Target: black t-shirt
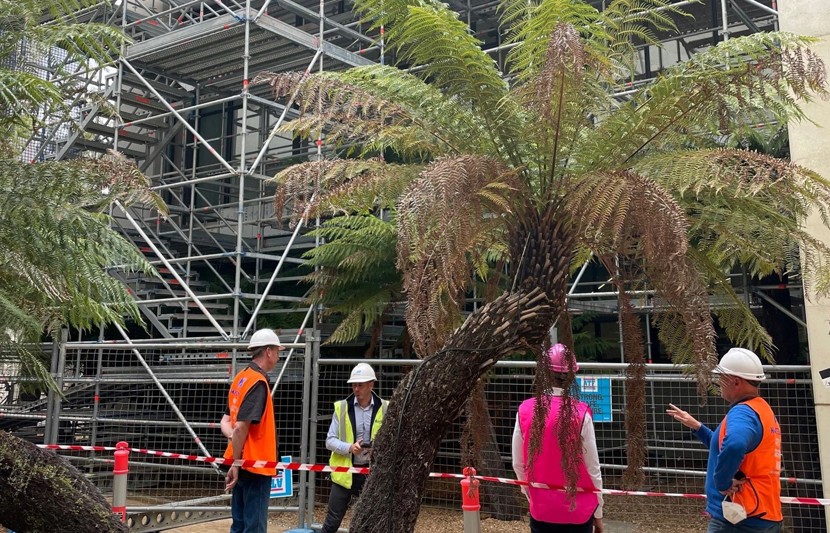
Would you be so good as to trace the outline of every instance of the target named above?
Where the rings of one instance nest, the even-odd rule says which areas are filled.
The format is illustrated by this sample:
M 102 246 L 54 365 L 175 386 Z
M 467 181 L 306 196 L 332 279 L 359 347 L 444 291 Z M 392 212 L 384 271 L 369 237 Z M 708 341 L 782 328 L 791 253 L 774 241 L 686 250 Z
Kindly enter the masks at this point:
M 270 393 L 269 381 L 267 376 L 256 363 L 251 362 L 248 367 L 262 374 L 266 377 L 266 382 L 259 382 L 250 389 L 244 398 L 237 414 L 237 421 L 249 421 L 253 424 L 259 423 L 264 415 L 267 399 Z M 224 414 L 229 415 L 230 412 L 227 406 Z

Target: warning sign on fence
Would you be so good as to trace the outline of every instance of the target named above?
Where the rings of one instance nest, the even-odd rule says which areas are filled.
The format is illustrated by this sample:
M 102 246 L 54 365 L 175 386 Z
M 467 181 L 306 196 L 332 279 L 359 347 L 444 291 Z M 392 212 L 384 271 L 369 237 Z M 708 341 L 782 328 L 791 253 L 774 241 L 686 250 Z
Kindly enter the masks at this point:
M 612 409 L 611 384 L 610 378 L 585 377 L 577 377 L 576 380 L 580 390 L 579 399 L 589 404 L 593 413 L 593 418 L 595 422 L 613 422 Z
M 278 469 L 276 475 L 272 478 L 271 483 L 270 498 L 276 498 L 289 497 L 293 495 L 293 471 Z M 279 459 L 284 463 L 291 463 L 291 456 L 283 456 Z

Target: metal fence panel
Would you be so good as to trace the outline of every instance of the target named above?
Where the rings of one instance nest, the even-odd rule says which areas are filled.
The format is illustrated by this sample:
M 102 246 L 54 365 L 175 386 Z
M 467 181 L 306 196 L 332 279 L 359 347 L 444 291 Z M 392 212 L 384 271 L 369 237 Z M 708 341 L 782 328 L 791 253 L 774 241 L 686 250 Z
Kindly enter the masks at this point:
M 626 414 L 624 366 L 619 364 L 582 364 L 583 398 L 593 400 L 597 420 L 595 427 L 605 489 L 625 489 L 654 492 L 702 494 L 708 452 L 689 430 L 664 414 L 669 402 L 682 407 L 713 429 L 720 421 L 729 407 L 718 396 L 698 397 L 693 379 L 672 365 L 649 365 L 647 379 L 647 405 L 648 450 L 644 485 L 639 487 L 622 487 L 622 475 L 627 465 L 625 419 Z M 782 496 L 822 497 L 816 427 L 809 367 L 768 367 L 769 379 L 762 385 L 762 393 L 777 414 L 784 436 Z M 486 401 L 498 460 L 485 463 L 487 475 L 515 477 L 511 467 L 511 440 L 519 403 L 533 394 L 534 364 L 503 361 L 485 378 Z M 605 495 L 606 519 L 630 524 L 634 531 L 701 532 L 706 531 L 705 500 L 675 497 Z M 355 361 L 321 360 L 319 373 L 320 407 L 317 418 L 321 421 L 316 437 L 318 457 L 327 457 L 325 438 L 334 402 L 351 393 L 346 380 Z M 482 512 L 497 517 L 527 516 L 527 504 L 518 487 L 509 486 L 511 497 L 495 491 L 493 483 L 483 482 L 482 487 Z M 807 532 L 827 531 L 822 507 L 784 504 L 785 524 L 788 531 Z M 433 472 L 461 473 L 463 421 L 459 419 L 439 448 Z M 397 384 L 414 363 L 389 360 L 366 360 L 374 366 L 379 380 L 375 390 L 387 400 Z M 460 493 L 457 480 L 430 479 L 423 504 L 460 509 Z M 317 494 L 324 505 L 328 492 L 328 480 L 317 482 Z
M 138 349 L 152 372 L 146 371 L 130 348 L 77 346 L 67 345 L 57 436 L 58 444 L 112 446 L 125 439 L 131 447 L 198 455 L 222 455 L 226 442 L 218 428 L 232 374 L 233 350 L 194 345 L 173 348 L 154 345 Z M 648 365 L 647 386 L 648 461 L 644 486 L 627 488 L 662 493 L 702 493 L 707 452 L 691 433 L 664 414 L 668 402 L 675 403 L 714 429 L 728 409 L 723 400 L 710 394 L 704 406 L 693 380 L 671 365 Z M 356 360 L 325 359 L 317 361 L 312 382 L 304 379 L 306 350 L 298 347 L 286 367 L 274 397 L 281 454 L 315 463 L 328 463 L 325 440 L 335 402 L 352 392 L 346 381 Z M 815 417 L 809 367 L 770 367 L 761 391 L 778 415 L 784 437 L 783 496 L 821 497 L 821 485 Z M 222 474 L 206 464 L 131 454 L 127 509 L 142 509 L 156 505 L 217 506 L 227 509 Z M 625 383 L 623 364 L 582 364 L 583 398 L 594 401 L 595 424 L 605 489 L 621 489 L 621 477 L 626 466 Z M 518 404 L 533 394 L 534 364 L 527 362 L 501 362 L 485 378 L 485 400 L 492 429 L 479 466 L 480 473 L 512 478 L 511 440 Z M 703 499 L 605 495 L 607 519 L 630 524 L 633 531 L 703 532 L 706 524 Z M 49 403 L 44 394 L 23 388 L 29 381 L 6 359 L 0 401 L 0 427 L 39 444 L 44 441 Z M 500 519 L 526 518 L 527 505 L 517 486 L 482 484 L 483 513 Z M 464 466 L 463 416 L 442 442 L 432 471 L 459 474 Z M 822 507 L 784 504 L 787 531 L 810 532 L 827 531 Z M 374 390 L 384 399 L 390 399 L 397 384 L 418 361 L 362 360 L 373 364 L 379 379 Z M 111 453 L 64 452 L 104 490 L 109 491 L 111 481 Z M 458 479 L 429 479 L 423 504 L 460 510 Z M 317 507 L 314 520 L 319 522 L 329 495 L 328 475 L 313 475 L 306 504 Z M 304 503 L 295 498 L 278 504 L 295 510 Z M 303 436 L 304 423 L 312 433 L 306 448 Z M 244 353 L 238 355 L 236 370 L 248 362 Z M 295 495 L 302 491 L 297 482 L 303 477 L 295 473 Z M 284 357 L 271 379 L 282 371 Z

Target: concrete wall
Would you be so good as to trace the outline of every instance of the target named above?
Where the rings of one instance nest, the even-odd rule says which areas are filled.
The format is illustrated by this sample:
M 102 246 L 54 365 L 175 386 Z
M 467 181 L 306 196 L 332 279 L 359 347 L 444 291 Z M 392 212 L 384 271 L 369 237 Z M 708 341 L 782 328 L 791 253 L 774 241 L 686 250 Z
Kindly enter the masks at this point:
M 823 384 L 818 371 L 830 367 L 830 299 L 817 297 L 808 289 L 807 293 L 806 311 L 817 425 L 820 450 L 822 478 L 825 498 L 830 497 L 830 389 Z M 806 115 L 818 124 L 792 123 L 789 127 L 791 150 L 793 162 L 812 169 L 830 180 L 830 101 L 819 99 L 805 106 Z M 830 65 L 830 0 L 782 0 L 778 4 L 781 30 L 815 37 L 820 40 L 811 48 L 822 58 L 826 65 Z M 808 220 L 806 226 L 817 237 L 830 244 L 830 230 L 822 224 L 818 217 L 814 216 Z M 830 505 L 824 510 L 830 514 Z

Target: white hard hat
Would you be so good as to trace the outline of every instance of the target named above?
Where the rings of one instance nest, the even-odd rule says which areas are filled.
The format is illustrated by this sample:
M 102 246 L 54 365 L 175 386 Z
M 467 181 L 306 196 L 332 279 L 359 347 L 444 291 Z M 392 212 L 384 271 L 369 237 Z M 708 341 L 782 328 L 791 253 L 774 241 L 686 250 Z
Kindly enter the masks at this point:
M 723 357 L 713 371 L 714 373 L 735 376 L 751 381 L 762 381 L 766 379 L 760 359 L 754 352 L 744 348 L 731 348 Z
M 248 345 L 248 349 L 252 349 L 260 347 L 271 346 L 282 346 L 282 345 L 276 333 L 271 329 L 260 329 L 253 334 Z
M 358 363 L 353 369 L 347 383 L 362 383 L 376 380 L 375 372 L 369 364 L 365 363 Z

